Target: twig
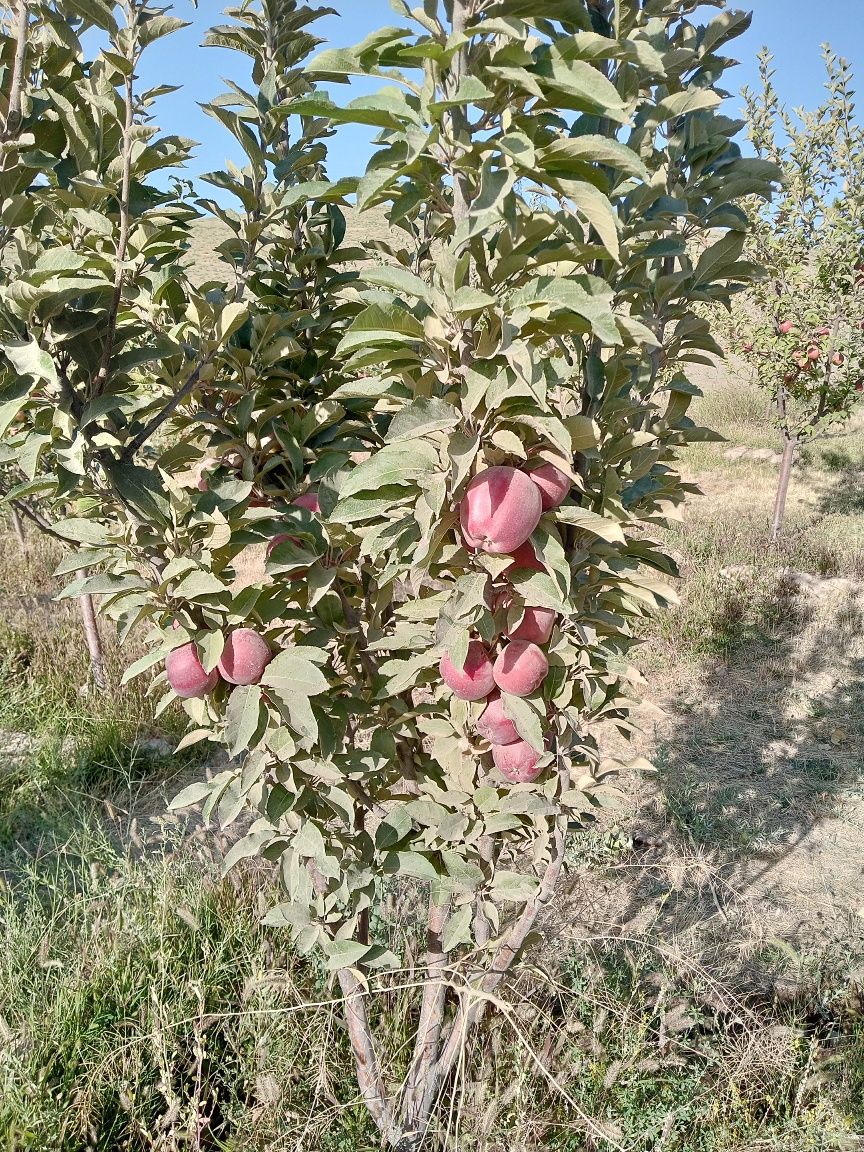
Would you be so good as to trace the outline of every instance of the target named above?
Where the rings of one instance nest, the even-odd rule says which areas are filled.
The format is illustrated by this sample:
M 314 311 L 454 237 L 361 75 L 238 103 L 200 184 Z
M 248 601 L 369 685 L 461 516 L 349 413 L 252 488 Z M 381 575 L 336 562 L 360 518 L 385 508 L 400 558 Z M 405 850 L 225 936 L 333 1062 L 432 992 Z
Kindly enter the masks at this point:
M 16 45 L 8 104 L 6 121 L 0 139 L 6 143 L 18 133 L 22 119 L 22 98 L 26 56 L 27 36 L 29 28 L 29 0 L 19 0 L 16 29 Z
M 202 370 L 213 358 L 212 352 L 198 364 L 181 388 L 165 405 L 123 449 L 119 457 L 120 463 L 127 463 L 133 458 L 135 454 L 193 391 L 199 380 Z

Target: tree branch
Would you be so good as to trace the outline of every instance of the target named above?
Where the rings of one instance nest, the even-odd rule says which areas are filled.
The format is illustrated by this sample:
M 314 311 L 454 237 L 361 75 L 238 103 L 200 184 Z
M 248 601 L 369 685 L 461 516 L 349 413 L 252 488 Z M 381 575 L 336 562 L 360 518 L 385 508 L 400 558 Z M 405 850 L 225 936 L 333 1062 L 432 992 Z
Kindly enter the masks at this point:
M 528 935 L 540 914 L 553 898 L 565 856 L 568 818 L 565 812 L 557 817 L 553 835 L 551 856 L 535 898 L 526 904 L 521 914 L 511 927 L 499 948 L 486 974 L 479 983 L 479 990 L 485 997 L 494 991 L 517 959 Z M 438 1085 L 451 1071 L 466 1035 L 482 1018 L 488 1003 L 486 998 L 472 998 L 470 989 L 465 995 L 448 1032 L 444 1048 L 433 1078 L 435 1083 L 429 1085 L 428 1107 L 431 1108 Z
M 123 449 L 119 457 L 121 463 L 128 463 L 140 449 L 194 390 L 199 380 L 203 368 L 212 360 L 214 353 L 211 352 L 199 363 L 181 388 L 165 405 Z
M 360 981 L 351 969 L 340 969 L 338 976 L 345 1000 L 345 1017 L 356 1065 L 357 1080 L 365 1105 L 379 1130 L 388 1142 L 392 1142 L 393 1128 L 392 1112 L 378 1064 L 373 1037 L 366 1007 L 365 992 Z
M 29 28 L 29 0 L 19 0 L 15 33 L 16 45 L 8 104 L 6 121 L 0 139 L 4 142 L 8 141 L 16 135 L 20 127 L 22 119 L 22 99 L 26 56 L 27 36 Z
M 406 1134 L 420 1136 L 429 1116 L 422 1111 L 428 1082 L 434 1075 L 443 1024 L 447 985 L 444 976 L 446 956 L 443 950 L 443 934 L 449 919 L 450 903 L 438 905 L 430 891 L 428 914 L 426 968 L 423 997 L 412 1062 L 407 1078 L 402 1108 L 403 1127 Z
M 116 333 L 117 320 L 122 299 L 122 291 L 130 227 L 130 196 L 132 153 L 132 132 L 134 117 L 132 75 L 125 77 L 124 90 L 124 104 L 125 114 L 123 134 L 122 170 L 119 206 L 119 232 L 116 253 L 116 263 L 113 295 L 109 309 L 108 325 L 101 363 L 93 384 L 93 393 L 95 397 L 101 396 L 108 378 Z

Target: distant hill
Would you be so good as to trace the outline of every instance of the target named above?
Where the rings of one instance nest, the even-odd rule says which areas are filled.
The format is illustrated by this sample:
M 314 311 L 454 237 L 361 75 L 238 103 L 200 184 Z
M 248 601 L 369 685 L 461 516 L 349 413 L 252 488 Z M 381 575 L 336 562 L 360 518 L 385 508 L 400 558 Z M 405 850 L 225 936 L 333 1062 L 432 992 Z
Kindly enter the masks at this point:
M 215 217 L 208 217 L 195 222 L 192 229 L 192 248 L 188 261 L 192 278 L 197 283 L 219 278 L 225 274 L 217 248 L 230 234 L 226 226 Z M 352 208 L 344 209 L 347 225 L 346 244 L 355 245 L 378 240 L 389 240 L 393 238 L 393 230 L 388 223 L 383 208 L 374 208 L 361 213 Z

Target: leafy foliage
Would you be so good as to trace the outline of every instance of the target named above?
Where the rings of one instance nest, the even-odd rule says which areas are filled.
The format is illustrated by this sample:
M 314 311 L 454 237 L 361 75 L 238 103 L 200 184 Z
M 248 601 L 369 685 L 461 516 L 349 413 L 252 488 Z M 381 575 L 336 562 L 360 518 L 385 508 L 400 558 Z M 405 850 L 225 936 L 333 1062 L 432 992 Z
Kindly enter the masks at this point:
M 219 742 L 236 758 L 224 772 L 178 797 L 226 827 L 251 808 L 255 818 L 225 863 L 260 854 L 277 863 L 285 897 L 267 919 L 291 927 L 301 950 L 320 948 L 343 981 L 363 1094 L 384 1133 L 399 1135 L 371 1059 L 356 972 L 400 962 L 374 930 L 376 901 L 393 876 L 430 885 L 430 950 L 423 1020 L 445 1011 L 439 967 L 480 946 L 475 979 L 490 992 L 513 961 L 559 876 L 568 826 L 615 798 L 590 725 L 606 719 L 628 733 L 635 620 L 671 601 L 674 566 L 652 534 L 687 492 L 674 463 L 677 448 L 710 435 L 686 416 L 695 389 L 683 371 L 719 351 L 697 304 L 728 300 L 755 272 L 742 256 L 748 220 L 737 200 L 766 193 L 773 168 L 742 156 L 734 137 L 741 125 L 718 112 L 724 47 L 748 22 L 725 11 L 704 28 L 688 21 L 689 3 L 545 4 L 542 18 L 521 0 L 394 6 L 408 26 L 381 30 L 353 48 L 324 51 L 308 63 L 317 11 L 294 2 L 239 5 L 207 40 L 252 57 L 254 92 L 234 86 L 208 109 L 238 141 L 249 163 L 205 178 L 237 207 L 148 184 L 152 172 L 183 162 L 189 142 L 159 136 L 149 117 L 154 93 L 134 90 L 139 54 L 177 22 L 141 0 L 127 0 L 122 28 L 107 6 L 88 0 L 83 22 L 100 26 L 109 45 L 86 62 L 72 23 L 48 2 L 34 4 L 21 129 L 8 140 L 2 187 L 5 254 L 0 304 L 9 497 L 30 510 L 37 504 L 72 550 L 60 572 L 80 573 L 64 594 L 97 593 L 124 635 L 146 626 L 151 652 L 127 674 L 142 674 L 191 642 L 206 685 L 234 629 L 253 627 L 274 655 L 258 680 L 183 699 L 192 727 L 184 742 Z M 500 774 L 474 728 L 484 705 L 455 698 L 438 675 L 444 653 L 460 669 L 473 639 L 495 650 L 529 606 L 555 611 L 547 678 L 532 694 L 504 697 L 504 709 L 537 761 L 536 780 L 513 784 Z M 530 539 L 534 562 L 467 548 L 458 520 L 468 483 L 489 467 L 529 470 L 546 461 L 571 484 L 568 497 L 544 513 Z M 480 1012 L 461 1006 L 437 1050 L 421 1027 L 403 1124 L 424 1126 L 463 1029 Z M 231 233 L 220 249 L 225 277 L 195 289 L 179 260 L 197 211 L 219 215 Z M 347 121 L 379 127 L 376 152 L 360 180 L 330 184 L 325 173 L 326 138 Z M 370 252 L 345 248 L 342 206 L 354 190 L 359 208 L 384 208 L 393 236 Z M 354 75 L 381 76 L 387 87 L 341 106 L 315 86 Z
M 751 257 L 764 266 L 768 274 L 741 299 L 732 316 L 733 333 L 747 359 L 753 364 L 757 381 L 771 395 L 778 423 L 787 441 L 799 442 L 833 422 L 846 419 L 864 388 L 864 130 L 856 118 L 851 66 L 824 46 L 827 97 L 817 109 L 792 113 L 781 105 L 773 83 L 772 57 L 766 49 L 760 55 L 760 92 L 745 90 L 750 136 L 762 164 L 776 164 L 783 176 L 781 192 L 770 206 L 752 199 L 748 205 L 753 227 L 748 245 Z

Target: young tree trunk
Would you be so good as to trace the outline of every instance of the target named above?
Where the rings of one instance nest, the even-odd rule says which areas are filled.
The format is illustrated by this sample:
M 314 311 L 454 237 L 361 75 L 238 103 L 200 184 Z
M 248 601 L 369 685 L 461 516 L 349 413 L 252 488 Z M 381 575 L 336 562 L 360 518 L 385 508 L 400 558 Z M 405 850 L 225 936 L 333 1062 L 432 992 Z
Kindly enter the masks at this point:
M 22 521 L 18 512 L 13 504 L 10 510 L 13 529 L 18 544 L 23 554 L 28 551 L 28 545 Z
M 101 691 L 106 691 L 108 684 L 104 664 L 103 648 L 97 622 L 95 608 L 92 595 L 84 594 L 79 599 L 85 636 L 90 657 L 91 669 L 95 685 Z
M 776 541 L 779 537 L 783 521 L 795 450 L 796 441 L 788 433 L 784 433 L 784 448 L 780 470 L 772 523 L 771 540 Z

